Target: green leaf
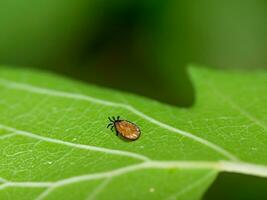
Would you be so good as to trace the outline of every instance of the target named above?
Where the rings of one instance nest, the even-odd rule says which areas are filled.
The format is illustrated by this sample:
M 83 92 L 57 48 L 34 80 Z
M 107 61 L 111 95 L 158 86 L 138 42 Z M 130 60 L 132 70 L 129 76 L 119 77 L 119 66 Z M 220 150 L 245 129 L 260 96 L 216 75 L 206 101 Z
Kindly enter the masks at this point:
M 263 72 L 248 73 L 215 71 L 190 67 L 190 73 L 196 89 L 197 96 L 195 104 L 192 108 L 186 109 L 172 107 L 155 101 L 116 91 L 83 84 L 65 79 L 51 74 L 15 69 L 1 68 L 0 73 L 0 149 L 1 153 L 0 162 L 0 199 L 149 199 L 199 199 L 214 180 L 219 172 L 232 172 L 263 177 L 267 177 L 267 111 L 266 107 L 267 97 L 267 74 Z M 108 116 L 120 116 L 137 124 L 142 129 L 142 136 L 134 142 L 126 142 L 122 140 L 106 128 Z

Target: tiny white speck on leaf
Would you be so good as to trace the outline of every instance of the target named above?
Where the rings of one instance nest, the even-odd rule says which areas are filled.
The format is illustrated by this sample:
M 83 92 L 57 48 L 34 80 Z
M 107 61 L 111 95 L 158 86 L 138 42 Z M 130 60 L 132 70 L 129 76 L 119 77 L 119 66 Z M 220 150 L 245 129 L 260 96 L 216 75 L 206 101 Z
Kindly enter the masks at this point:
M 52 164 L 52 161 L 49 161 L 46 163 L 51 164 Z
M 150 189 L 149 187 L 149 192 L 153 193 L 154 191 L 155 193 L 155 188 L 151 187 Z

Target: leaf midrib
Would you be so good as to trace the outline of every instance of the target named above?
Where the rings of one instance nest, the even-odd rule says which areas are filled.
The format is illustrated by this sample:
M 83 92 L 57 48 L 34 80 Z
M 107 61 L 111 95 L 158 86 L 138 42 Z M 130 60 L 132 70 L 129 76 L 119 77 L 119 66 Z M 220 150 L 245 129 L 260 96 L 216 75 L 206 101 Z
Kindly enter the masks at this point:
M 3 184 L 0 187 L 0 191 L 8 187 L 44 187 L 55 188 L 79 182 L 115 177 L 125 174 L 145 169 L 170 169 L 174 168 L 183 169 L 192 169 L 190 170 L 199 169 L 197 170 L 204 169 L 213 170 L 217 172 L 225 172 L 240 173 L 249 175 L 253 175 L 261 177 L 267 177 L 267 167 L 265 166 L 255 165 L 247 163 L 236 163 L 228 161 L 219 161 L 215 162 L 209 161 L 144 161 L 144 162 L 137 164 L 130 165 L 112 170 L 104 172 L 95 173 L 75 176 L 52 182 L 15 182 L 0 178 Z

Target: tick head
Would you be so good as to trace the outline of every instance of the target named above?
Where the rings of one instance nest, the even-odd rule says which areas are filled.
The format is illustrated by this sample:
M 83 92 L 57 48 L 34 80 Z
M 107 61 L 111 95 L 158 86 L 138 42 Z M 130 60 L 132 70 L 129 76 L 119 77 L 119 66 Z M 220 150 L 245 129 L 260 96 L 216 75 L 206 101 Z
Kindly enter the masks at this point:
M 114 125 L 115 127 L 116 122 L 119 122 L 120 120 L 120 116 L 116 116 L 118 117 L 116 119 L 113 115 L 112 117 L 108 117 L 109 123 L 107 126 L 108 129 L 110 127 L 113 132 Z

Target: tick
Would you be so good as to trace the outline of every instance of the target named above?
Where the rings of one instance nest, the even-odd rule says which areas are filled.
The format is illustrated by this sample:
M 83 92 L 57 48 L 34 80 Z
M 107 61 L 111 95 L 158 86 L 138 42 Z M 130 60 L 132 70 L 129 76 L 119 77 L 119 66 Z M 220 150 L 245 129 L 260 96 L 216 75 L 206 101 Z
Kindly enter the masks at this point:
M 124 140 L 125 139 L 129 141 L 133 141 L 136 140 L 140 137 L 141 133 L 141 131 L 139 127 L 135 124 L 129 121 L 125 120 L 121 120 L 119 116 L 116 119 L 113 115 L 112 119 L 111 117 L 108 117 L 108 118 L 110 122 L 107 127 L 107 128 L 111 127 L 112 132 L 115 127 L 116 134 L 117 136 L 121 136 Z

